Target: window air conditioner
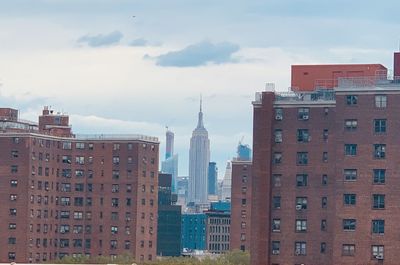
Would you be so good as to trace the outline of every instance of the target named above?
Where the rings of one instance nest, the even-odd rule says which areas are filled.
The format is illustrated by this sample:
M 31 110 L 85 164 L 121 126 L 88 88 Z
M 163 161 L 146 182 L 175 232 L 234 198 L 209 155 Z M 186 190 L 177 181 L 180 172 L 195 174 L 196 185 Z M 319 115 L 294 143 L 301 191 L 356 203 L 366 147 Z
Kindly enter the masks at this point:
M 302 118 L 304 120 L 308 120 L 309 119 L 309 115 L 303 115 Z
M 296 209 L 297 211 L 302 210 L 302 205 L 296 205 Z
M 279 114 L 278 113 L 275 117 L 275 120 L 282 120 L 283 118 L 283 116 Z
M 382 260 L 383 260 L 383 255 L 381 254 L 378 255 L 377 256 L 376 254 L 375 259 Z

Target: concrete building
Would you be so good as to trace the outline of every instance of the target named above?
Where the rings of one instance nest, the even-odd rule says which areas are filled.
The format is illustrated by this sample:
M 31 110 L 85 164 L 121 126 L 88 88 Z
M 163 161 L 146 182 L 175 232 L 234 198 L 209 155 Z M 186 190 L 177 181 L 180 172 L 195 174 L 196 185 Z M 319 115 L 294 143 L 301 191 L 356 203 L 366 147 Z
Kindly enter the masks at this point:
M 266 264 L 311 264 L 315 265 L 356 264 L 398 264 L 400 228 L 399 193 L 400 182 L 398 165 L 400 161 L 399 109 L 397 104 L 400 100 L 400 84 L 396 76 L 392 79 L 386 79 L 386 68 L 380 65 L 310 66 L 302 74 L 307 78 L 294 82 L 298 88 L 290 93 L 261 92 L 253 103 L 254 110 L 252 183 L 251 240 L 251 265 Z M 372 70 L 345 78 L 335 78 L 344 73 L 357 72 L 360 67 Z M 311 79 L 319 82 L 309 82 L 308 77 L 323 69 L 321 78 L 318 74 Z M 335 74 L 327 77 L 325 73 Z M 395 67 L 399 63 L 395 58 Z M 399 69 L 393 71 L 398 74 Z
M 217 187 L 218 173 L 218 169 L 216 165 L 216 162 L 209 162 L 208 171 L 208 195 L 217 195 Z
M 232 168 L 231 163 L 232 162 L 228 161 L 226 167 L 224 177 L 222 181 L 222 191 L 220 200 L 224 201 L 225 200 L 231 200 L 231 190 L 232 172 Z
M 172 178 L 171 174 L 167 174 L 159 173 L 158 200 L 158 217 L 157 240 L 157 256 L 181 256 L 181 206 L 175 205 L 177 197 L 176 194 L 171 194 Z
M 172 191 L 173 193 L 177 193 L 177 189 L 178 167 L 178 155 L 174 153 L 174 133 L 171 131 L 167 129 L 166 136 L 166 146 L 165 159 L 166 160 L 162 161 L 161 170 L 164 173 L 171 174 L 172 176 Z
M 208 202 L 208 167 L 210 160 L 210 142 L 208 138 L 208 133 L 204 126 L 203 121 L 202 103 L 200 100 L 200 110 L 198 116 L 198 122 L 197 126 L 193 132 L 190 143 L 189 160 L 189 202 L 196 204 L 204 204 Z
M 230 224 L 231 220 L 230 215 L 230 211 L 209 210 L 205 212 L 206 216 L 206 243 L 207 249 L 210 253 L 215 254 L 221 254 L 230 251 Z
M 0 109 L 0 194 L 2 201 L 0 208 L 0 235 L 5 240 L 0 252 L 0 262 L 14 261 L 20 263 L 52 261 L 67 255 L 108 256 L 114 257 L 127 252 L 136 257 L 139 262 L 153 260 L 156 256 L 157 222 L 158 150 L 159 143 L 157 138 L 138 135 L 74 135 L 69 124 L 69 117 L 45 107 L 38 123 L 18 120 L 18 111 L 11 109 Z
M 251 234 L 251 214 L 252 192 L 252 162 L 235 159 L 232 162 L 232 186 L 231 209 L 231 229 L 230 244 L 231 250 L 237 250 L 248 251 L 250 250 Z

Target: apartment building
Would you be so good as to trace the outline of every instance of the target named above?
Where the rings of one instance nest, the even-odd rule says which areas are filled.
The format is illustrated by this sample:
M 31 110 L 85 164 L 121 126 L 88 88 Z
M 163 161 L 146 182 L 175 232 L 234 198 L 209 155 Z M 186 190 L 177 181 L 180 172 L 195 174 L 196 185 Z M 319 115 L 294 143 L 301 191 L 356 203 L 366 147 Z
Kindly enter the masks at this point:
M 0 262 L 46 262 L 58 259 L 67 255 L 95 257 L 100 255 L 112 257 L 127 253 L 134 256 L 139 262 L 155 259 L 157 242 L 158 152 L 159 143 L 157 138 L 139 135 L 74 135 L 69 124 L 69 117 L 51 110 L 45 107 L 38 123 L 18 120 L 18 110 L 4 108 L 0 110 L 0 196 L 2 200 L 0 207 L 0 234 L 3 239 L 3 246 L 0 250 Z
M 349 68 L 342 71 L 335 65 L 327 80 L 316 77 L 310 82 L 314 87 L 309 86 L 286 93 L 267 91 L 258 94 L 253 104 L 254 108 L 251 227 L 251 265 L 266 264 L 325 264 L 398 264 L 397 255 L 400 250 L 400 223 L 396 220 L 400 219 L 400 183 L 399 174 L 400 152 L 400 121 L 399 117 L 400 83 L 398 77 L 388 78 L 384 68 L 380 67 L 372 74 L 368 72 L 354 76 L 335 77 L 334 72 L 345 73 Z M 309 69 L 301 75 L 309 76 Z M 315 64 L 314 68 L 322 67 Z

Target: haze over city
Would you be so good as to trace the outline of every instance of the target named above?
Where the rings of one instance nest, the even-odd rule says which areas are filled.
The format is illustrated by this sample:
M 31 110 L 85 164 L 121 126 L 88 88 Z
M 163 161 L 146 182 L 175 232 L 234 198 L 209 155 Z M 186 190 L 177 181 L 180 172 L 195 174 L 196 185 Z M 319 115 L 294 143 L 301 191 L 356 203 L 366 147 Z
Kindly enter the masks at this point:
M 180 155 L 179 175 L 188 175 L 188 148 L 190 136 L 196 125 L 199 96 L 203 94 L 204 123 L 209 132 L 211 144 L 211 161 L 216 161 L 220 169 L 220 179 L 227 160 L 234 156 L 237 143 L 244 135 L 244 142 L 251 144 L 252 102 L 255 91 L 263 90 L 266 82 L 275 82 L 277 90 L 284 91 L 290 86 L 290 65 L 316 63 L 355 63 L 378 62 L 391 66 L 391 51 L 397 48 L 399 41 L 397 13 L 398 1 L 372 2 L 367 5 L 360 1 L 337 1 L 331 2 L 299 1 L 89 1 L 40 0 L 36 1 L 14 0 L 0 3 L 0 91 L 0 104 L 20 109 L 22 118 L 35 120 L 43 105 L 51 105 L 55 109 L 69 113 L 76 133 L 139 133 L 158 136 L 163 150 L 165 125 L 175 132 L 175 152 Z

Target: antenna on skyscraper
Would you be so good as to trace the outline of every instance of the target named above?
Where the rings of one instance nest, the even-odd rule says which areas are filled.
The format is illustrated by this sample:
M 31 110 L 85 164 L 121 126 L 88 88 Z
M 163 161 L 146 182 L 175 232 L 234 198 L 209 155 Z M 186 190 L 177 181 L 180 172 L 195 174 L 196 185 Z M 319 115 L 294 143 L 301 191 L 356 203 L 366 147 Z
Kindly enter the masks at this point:
M 200 94 L 200 112 L 202 112 L 202 94 Z

